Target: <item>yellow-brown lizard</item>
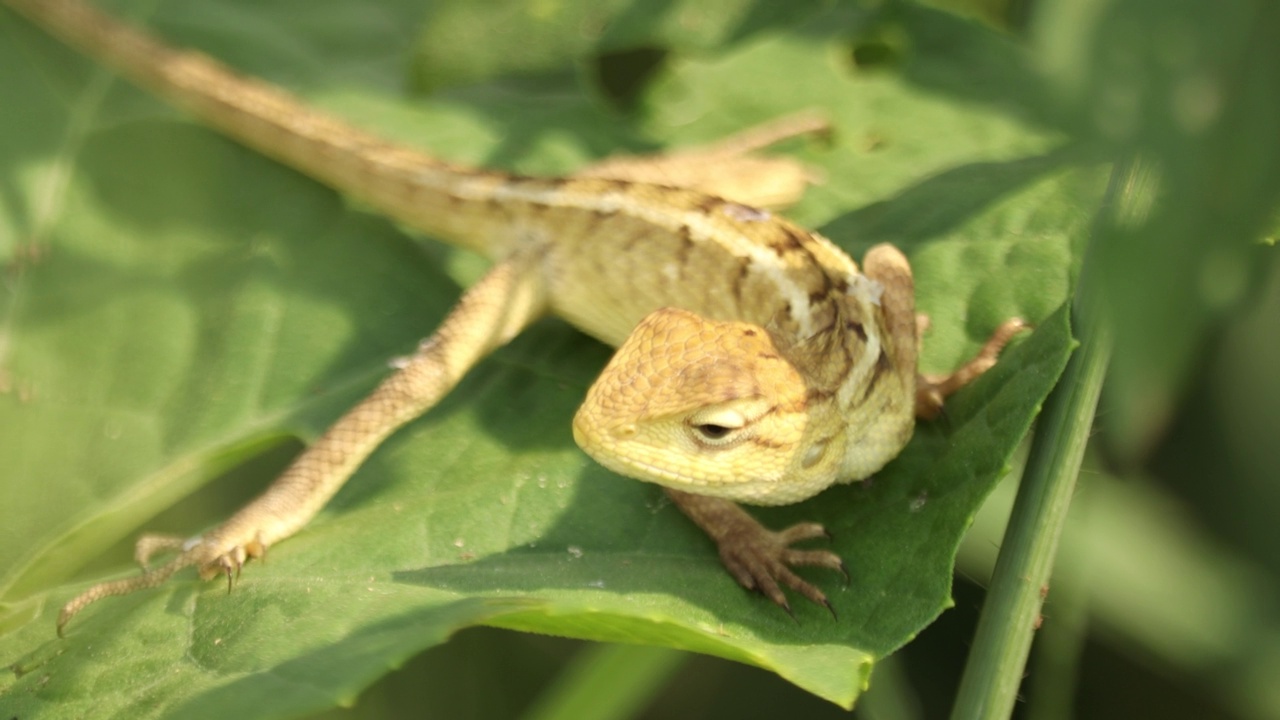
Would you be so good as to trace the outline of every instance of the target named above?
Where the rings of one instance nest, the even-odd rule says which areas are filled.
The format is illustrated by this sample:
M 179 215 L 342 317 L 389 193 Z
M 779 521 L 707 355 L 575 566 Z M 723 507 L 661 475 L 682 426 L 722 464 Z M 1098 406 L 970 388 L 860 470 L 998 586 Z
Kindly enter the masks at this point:
M 246 561 L 305 526 L 386 436 L 435 405 L 476 362 L 549 310 L 619 350 L 590 390 L 574 421 L 574 439 L 598 462 L 625 475 L 662 484 L 675 503 L 717 542 L 722 560 L 739 583 L 788 608 L 780 583 L 829 608 L 824 593 L 792 572 L 791 565 L 816 565 L 844 571 L 840 558 L 829 551 L 792 549 L 792 543 L 825 535 L 822 526 L 806 522 L 778 532 L 767 530 L 734 503 L 787 504 L 808 498 L 834 483 L 864 479 L 897 455 L 910 437 L 916 415 L 934 416 L 945 397 L 985 371 L 1022 322 L 1012 319 L 999 327 L 977 356 L 951 375 L 917 376 L 919 333 L 910 267 L 901 253 L 885 244 L 868 251 L 862 271 L 832 243 L 755 205 L 790 198 L 803 183 L 793 163 L 763 162 L 742 153 L 813 126 L 803 122 L 769 128 L 673 160 L 610 160 L 570 178 L 538 179 L 454 166 L 379 139 L 311 110 L 277 88 L 243 77 L 198 53 L 175 50 L 74 0 L 3 0 L 37 23 L 240 141 L 435 237 L 481 252 L 495 262 L 417 352 L 303 453 L 265 492 L 221 525 L 193 539 L 148 535 L 138 539 L 135 556 L 143 567 L 156 551 L 176 551 L 176 558 L 142 576 L 95 585 L 63 606 L 58 631 L 80 610 L 98 599 L 158 585 L 182 568 L 195 565 L 202 577 L 233 576 Z

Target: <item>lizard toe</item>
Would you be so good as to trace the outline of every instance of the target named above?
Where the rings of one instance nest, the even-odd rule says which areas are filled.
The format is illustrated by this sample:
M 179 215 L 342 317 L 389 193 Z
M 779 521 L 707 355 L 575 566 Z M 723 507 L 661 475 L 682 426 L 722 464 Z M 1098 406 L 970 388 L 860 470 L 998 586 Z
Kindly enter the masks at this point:
M 135 544 L 134 558 L 138 565 L 145 570 L 149 568 L 150 561 L 156 553 L 170 551 L 181 551 L 186 540 L 180 536 L 164 534 L 144 534 L 138 538 Z
M 805 540 L 816 539 L 831 539 L 831 535 L 821 523 L 808 522 L 806 523 L 798 523 L 776 533 L 777 541 L 784 545 L 788 545 Z
M 827 568 L 841 573 L 847 581 L 848 577 L 847 569 L 842 559 L 835 553 L 825 550 L 801 550 L 787 548 L 783 554 L 782 559 L 787 566 L 810 566 Z

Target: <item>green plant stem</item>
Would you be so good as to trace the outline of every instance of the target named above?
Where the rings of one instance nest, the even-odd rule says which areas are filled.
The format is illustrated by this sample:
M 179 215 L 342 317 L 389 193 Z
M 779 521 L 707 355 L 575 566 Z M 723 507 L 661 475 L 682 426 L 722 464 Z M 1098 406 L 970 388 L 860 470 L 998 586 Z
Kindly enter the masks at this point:
M 953 720 L 1010 717 L 1050 577 L 1053 560 L 1089 436 L 1111 342 L 1096 322 L 1082 328 L 1081 348 L 1073 355 L 1056 390 L 1048 399 L 999 555 L 952 714 Z
M 1047 400 L 999 554 L 952 713 L 952 720 L 1001 719 L 1011 717 L 1034 633 L 1041 621 L 1040 612 L 1047 592 L 1054 559 L 1090 434 L 1099 396 L 1113 345 L 1106 320 L 1098 310 L 1097 286 L 1089 281 L 1099 273 L 1090 270 L 1090 261 L 1098 256 L 1090 247 L 1079 282 L 1074 317 L 1075 332 L 1082 345 L 1071 358 L 1058 385 Z M 1113 199 L 1132 170 L 1128 167 L 1116 167 L 1107 195 Z
M 686 652 L 652 646 L 601 644 L 584 647 L 552 686 L 547 689 L 524 716 L 524 720 L 612 720 L 636 716 L 687 658 Z
M 1032 720 L 1070 720 L 1076 716 L 1074 705 L 1081 657 L 1085 645 L 1090 623 L 1090 587 L 1089 558 L 1087 554 L 1071 550 L 1082 545 L 1080 535 L 1091 530 L 1090 505 L 1097 500 L 1089 491 L 1089 486 L 1098 480 L 1087 472 L 1077 480 L 1077 486 L 1086 485 L 1076 494 L 1064 532 L 1061 548 L 1055 560 L 1056 571 L 1052 591 L 1052 601 L 1044 614 L 1045 620 L 1040 638 L 1034 649 L 1036 672 L 1026 693 L 1027 701 L 1026 717 Z

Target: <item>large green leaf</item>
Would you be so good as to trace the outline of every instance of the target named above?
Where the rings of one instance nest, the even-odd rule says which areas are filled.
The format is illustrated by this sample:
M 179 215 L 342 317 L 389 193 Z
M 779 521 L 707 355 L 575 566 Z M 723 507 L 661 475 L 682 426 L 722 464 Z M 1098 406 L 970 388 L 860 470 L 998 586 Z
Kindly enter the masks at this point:
M 849 706 L 864 686 L 875 659 L 902 645 L 946 607 L 956 544 L 1060 372 L 1070 347 L 1065 310 L 1076 242 L 1098 192 L 1096 171 L 1072 167 L 1050 136 L 991 106 L 921 91 L 890 70 L 853 71 L 842 33 L 784 25 L 701 59 L 677 54 L 643 93 L 644 122 L 614 117 L 568 73 L 456 88 L 418 102 L 393 93 L 412 39 L 413 3 L 389 0 L 342 10 L 284 2 L 162 3 L 146 21 L 170 37 L 292 86 L 312 101 L 455 159 L 540 171 L 561 171 L 610 150 L 693 142 L 800 109 L 822 107 L 837 126 L 832 146 L 792 146 L 827 177 L 793 213 L 857 255 L 878 240 L 899 242 L 915 262 L 921 308 L 933 317 L 923 364 L 932 371 L 958 364 L 1003 318 L 1021 314 L 1040 326 L 871 483 L 835 488 L 807 503 L 758 513 L 774 527 L 805 518 L 826 523 L 853 576 L 849 587 L 817 573 L 840 617 L 798 602 L 796 621 L 733 584 L 708 542 L 652 487 L 613 475 L 587 461 L 573 446 L 568 420 L 609 351 L 554 319 L 539 324 L 477 368 L 441 406 L 390 439 L 312 525 L 249 570 L 234 592 L 184 576 L 158 589 L 100 602 L 75 620 L 65 641 L 53 637 L 56 608 L 90 582 L 128 572 L 129 540 L 142 530 L 199 531 L 271 480 L 300 440 L 309 441 L 386 372 L 386 363 L 432 330 L 474 272 L 474 261 L 408 237 L 391 223 L 350 208 L 336 195 L 197 126 L 5 12 L 0 12 L 0 256 L 7 262 L 0 333 L 0 663 L 16 669 L 0 681 L 0 707 L 6 716 L 286 716 L 347 702 L 389 668 L 467 625 L 482 624 L 595 639 L 670 645 L 756 664 L 832 701 Z M 973 25 L 955 43 L 999 42 Z M 147 2 L 111 2 L 120 14 L 146 14 Z M 581 22 L 567 10 L 556 22 Z

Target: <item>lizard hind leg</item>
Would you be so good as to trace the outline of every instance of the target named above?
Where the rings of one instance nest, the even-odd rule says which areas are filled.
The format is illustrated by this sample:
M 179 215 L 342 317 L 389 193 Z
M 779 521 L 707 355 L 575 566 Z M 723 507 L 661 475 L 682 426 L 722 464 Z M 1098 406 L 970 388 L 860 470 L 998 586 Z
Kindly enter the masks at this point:
M 801 199 L 807 187 L 821 180 L 816 171 L 787 156 L 755 154 L 760 150 L 791 138 L 829 133 L 831 124 L 813 111 L 783 117 L 742 131 L 714 143 L 681 149 L 658 155 L 621 155 L 609 157 L 574 173 L 576 177 L 601 178 L 678 187 L 693 190 L 752 207 L 779 209 L 793 205 Z

